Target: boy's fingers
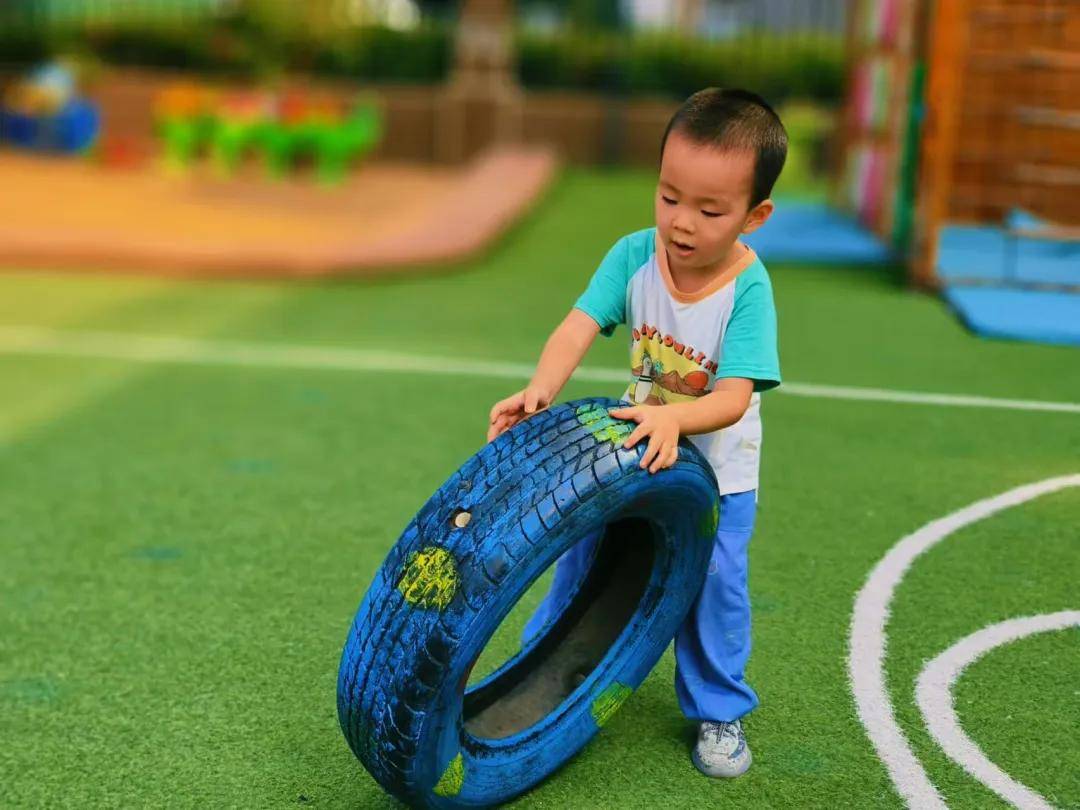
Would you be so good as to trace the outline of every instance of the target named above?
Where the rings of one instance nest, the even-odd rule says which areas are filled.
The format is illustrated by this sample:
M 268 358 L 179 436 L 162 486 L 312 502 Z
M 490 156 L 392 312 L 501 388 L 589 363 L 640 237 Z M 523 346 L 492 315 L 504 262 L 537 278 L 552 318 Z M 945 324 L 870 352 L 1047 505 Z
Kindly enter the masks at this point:
M 520 391 L 500 401 L 494 406 L 493 411 L 508 412 L 514 412 L 522 409 L 524 401 L 524 391 Z
M 489 421 L 494 424 L 497 419 L 504 411 L 508 409 L 506 399 L 495 404 L 492 408 L 489 415 Z
M 661 447 L 658 451 L 655 457 L 649 466 L 649 470 L 650 474 L 653 474 L 663 467 L 663 462 L 666 452 L 665 448 Z
M 496 403 L 492 408 L 489 415 L 489 421 L 494 424 L 501 414 L 512 414 L 522 409 L 523 405 L 523 395 L 519 393 Z
M 635 444 L 649 434 L 648 429 L 642 425 L 638 425 L 631 433 L 622 446 L 627 449 L 632 448 Z
M 647 468 L 661 449 L 660 444 L 656 436 L 654 434 L 650 439 L 650 440 L 645 452 L 642 457 L 640 464 L 640 468 Z
M 664 446 L 658 453 L 654 461 L 650 467 L 650 473 L 655 473 L 669 466 L 670 466 L 670 447 Z
M 539 397 L 535 391 L 526 391 L 524 398 L 524 409 L 526 413 L 531 414 L 537 410 L 538 401 Z
M 515 424 L 517 420 L 513 420 L 512 416 L 504 413 L 498 415 L 489 427 L 488 433 L 490 442 L 494 438 L 500 435 Z
M 641 422 L 641 416 L 640 408 L 636 407 L 621 408 L 613 409 L 608 411 L 609 415 L 622 420 L 631 420 Z
M 664 454 L 664 461 L 660 468 L 670 468 L 676 463 L 678 456 L 678 446 L 675 445 L 668 448 Z

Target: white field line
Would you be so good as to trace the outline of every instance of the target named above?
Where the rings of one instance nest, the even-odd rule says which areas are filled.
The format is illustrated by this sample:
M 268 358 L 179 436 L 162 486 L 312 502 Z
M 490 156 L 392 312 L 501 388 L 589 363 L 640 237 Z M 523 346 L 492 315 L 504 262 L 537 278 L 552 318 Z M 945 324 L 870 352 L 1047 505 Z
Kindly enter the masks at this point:
M 822 385 L 805 383 L 784 383 L 777 391 L 802 396 L 851 400 L 874 401 L 955 407 L 994 408 L 1012 410 L 1072 413 L 1080 414 L 1080 403 L 1012 399 L 969 395 L 955 395 L 885 389 Z
M 1040 795 L 1012 778 L 987 758 L 983 752 L 964 732 L 957 717 L 952 688 L 964 669 L 986 653 L 998 647 L 1031 635 L 1080 625 L 1080 611 L 1074 610 L 1013 619 L 986 627 L 964 638 L 936 657 L 924 667 L 917 680 L 916 698 L 924 721 L 930 733 L 949 757 L 1006 801 L 1019 808 L 1038 810 L 1052 810 L 1052 806 Z
M 866 582 L 856 596 L 849 640 L 848 672 L 859 717 L 878 755 L 885 764 L 892 782 L 906 803 L 913 808 L 942 808 L 946 805 L 913 752 L 896 720 L 886 684 L 885 662 L 887 639 L 886 629 L 893 597 L 908 569 L 919 556 L 960 529 L 1004 510 L 1044 495 L 1080 485 L 1080 473 L 1048 479 L 1022 486 L 978 502 L 930 523 L 899 541 L 872 570 Z
M 0 353 L 69 356 L 136 362 L 334 370 L 341 371 L 415 372 L 456 376 L 524 380 L 530 379 L 535 367 L 529 364 L 326 346 L 185 338 L 138 333 L 58 330 L 23 326 L 0 326 Z M 858 401 L 873 401 L 953 407 L 968 407 L 1080 414 L 1080 403 L 1029 400 L 786 382 L 777 391 L 797 396 Z M 630 378 L 626 369 L 583 367 L 574 371 L 575 380 L 606 383 L 626 383 Z

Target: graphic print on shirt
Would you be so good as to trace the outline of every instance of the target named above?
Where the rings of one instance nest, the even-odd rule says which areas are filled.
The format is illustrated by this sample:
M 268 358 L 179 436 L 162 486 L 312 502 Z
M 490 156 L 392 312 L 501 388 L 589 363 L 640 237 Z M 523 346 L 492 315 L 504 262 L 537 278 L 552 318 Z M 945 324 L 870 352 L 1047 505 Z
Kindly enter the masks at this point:
M 635 378 L 626 397 L 636 404 L 656 405 L 690 401 L 709 393 L 717 365 L 706 353 L 679 341 L 675 335 L 663 333 L 653 325 L 643 324 L 632 329 L 631 372 Z

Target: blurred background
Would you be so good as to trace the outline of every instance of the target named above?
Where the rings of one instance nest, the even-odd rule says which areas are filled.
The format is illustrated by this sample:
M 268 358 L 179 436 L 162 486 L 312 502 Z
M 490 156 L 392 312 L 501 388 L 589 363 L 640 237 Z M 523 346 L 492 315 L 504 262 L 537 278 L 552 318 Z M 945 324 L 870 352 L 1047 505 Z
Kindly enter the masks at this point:
M 767 263 L 776 297 L 784 384 L 767 395 L 759 522 L 750 551 L 755 635 L 749 677 L 765 700 L 751 721 L 755 768 L 722 789 L 696 774 L 673 691 L 670 653 L 583 755 L 514 807 L 654 808 L 725 804 L 744 807 L 904 807 L 859 723 L 844 661 L 854 595 L 874 563 L 917 526 L 1014 486 L 1076 473 L 1080 436 L 1080 1 L 1059 0 L 0 0 L 0 739 L 2 802 L 16 806 L 394 807 L 353 758 L 339 731 L 333 700 L 342 643 L 358 600 L 416 510 L 483 444 L 490 405 L 527 383 L 542 345 L 618 237 L 652 224 L 660 135 L 680 101 L 705 86 L 739 86 L 762 94 L 780 113 L 792 141 L 770 220 L 747 240 Z M 1010 617 L 1075 608 L 1079 487 L 988 519 L 916 564 L 889 623 L 888 679 L 901 724 L 952 807 L 989 807 L 995 797 L 939 751 L 920 722 L 911 691 L 921 667 L 959 637 Z M 964 724 L 988 755 L 1056 805 L 1080 808 L 1075 639 L 1048 635 L 1001 654 L 959 685 Z M 625 342 L 598 339 L 561 398 L 620 394 L 627 378 Z M 490 646 L 484 665 L 506 659 L 549 580 L 541 579 Z
M 997 322 L 995 312 L 1016 302 L 1051 300 L 1058 320 L 1037 334 L 1080 340 L 1066 325 L 1075 313 L 1078 258 L 1080 128 L 1072 83 L 1077 79 L 1080 8 L 1067 0 L 932 2 L 926 0 L 314 0 L 1 0 L 0 5 L 0 131 L 2 184 L 50 190 L 35 201 L 21 194 L 0 235 L 0 262 L 111 263 L 117 267 L 223 274 L 334 273 L 445 260 L 480 251 L 545 189 L 560 164 L 655 167 L 660 133 L 678 102 L 702 86 L 742 86 L 762 94 L 778 109 L 791 135 L 791 156 L 776 193 L 786 204 L 753 243 L 768 260 L 902 263 L 917 286 L 944 289 L 952 306 L 976 329 L 1025 336 L 1032 327 Z M 434 226 L 471 193 L 486 199 L 470 219 L 448 229 L 471 234 L 450 240 Z M 381 216 L 343 191 L 356 183 L 394 206 Z M 77 171 L 23 158 L 44 153 L 69 156 Z M 53 192 L 71 209 L 49 234 Z M 368 233 L 346 245 L 343 228 L 363 219 Z M 316 255 L 289 257 L 312 238 L 328 246 Z M 188 185 L 159 186 L 160 174 L 189 175 Z M 328 197 L 312 189 L 337 190 L 336 215 L 326 213 Z

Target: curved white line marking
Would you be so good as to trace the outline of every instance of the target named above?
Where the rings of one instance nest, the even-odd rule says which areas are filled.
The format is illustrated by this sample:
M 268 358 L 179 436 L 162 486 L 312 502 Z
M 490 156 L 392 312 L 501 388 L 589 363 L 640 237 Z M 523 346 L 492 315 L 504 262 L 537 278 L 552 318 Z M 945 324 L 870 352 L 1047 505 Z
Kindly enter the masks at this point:
M 1050 479 L 1019 487 L 978 502 L 930 523 L 899 541 L 874 568 L 856 597 L 849 641 L 848 671 L 859 717 L 878 755 L 885 764 L 893 784 L 909 806 L 920 808 L 942 808 L 946 805 L 912 751 L 895 718 L 885 679 L 886 630 L 892 598 L 908 569 L 917 557 L 957 530 L 1011 507 L 1049 493 L 1080 485 L 1080 473 Z
M 1020 808 L 1033 808 L 1039 810 L 1052 810 L 1052 806 L 1040 795 L 1013 779 L 987 758 L 980 748 L 964 733 L 955 710 L 952 687 L 965 668 L 992 649 L 1030 635 L 1080 625 L 1080 611 L 1074 610 L 1008 620 L 982 629 L 966 637 L 936 657 L 924 667 L 917 680 L 916 699 L 928 730 L 944 751 L 951 759 L 1005 800 Z

